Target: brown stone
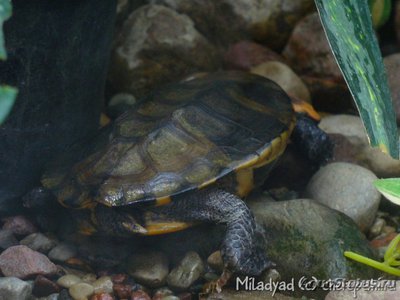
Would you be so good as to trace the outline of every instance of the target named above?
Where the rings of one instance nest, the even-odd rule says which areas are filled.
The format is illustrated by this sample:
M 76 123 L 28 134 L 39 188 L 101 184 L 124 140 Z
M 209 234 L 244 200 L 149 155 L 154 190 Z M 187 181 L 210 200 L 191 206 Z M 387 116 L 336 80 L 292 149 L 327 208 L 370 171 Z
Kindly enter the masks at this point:
M 2 272 L 5 276 L 21 278 L 21 279 L 28 278 L 34 275 L 54 275 L 58 270 L 55 264 L 54 264 L 44 255 L 38 252 L 34 251 L 27 247 L 22 245 L 11 247 L 4 251 L 0 256 L 0 268 Z
M 33 292 L 31 293 L 37 297 L 46 297 L 54 293 L 58 293 L 61 291 L 61 287 L 57 284 L 49 279 L 41 275 L 38 275 L 35 280 L 34 283 Z
M 113 290 L 116 295 L 120 298 L 123 299 L 128 299 L 130 296 L 132 291 L 132 287 L 130 285 L 126 284 L 117 284 L 117 283 L 113 285 Z
M 142 290 L 136 290 L 138 291 L 133 291 L 131 294 L 131 298 L 129 299 L 134 300 L 151 300 L 150 296 L 145 292 Z
M 37 232 L 37 228 L 36 227 L 30 220 L 23 216 L 14 216 L 10 217 L 7 217 L 3 219 L 4 223 L 3 228 L 9 230 L 16 235 L 23 236 L 31 234 Z

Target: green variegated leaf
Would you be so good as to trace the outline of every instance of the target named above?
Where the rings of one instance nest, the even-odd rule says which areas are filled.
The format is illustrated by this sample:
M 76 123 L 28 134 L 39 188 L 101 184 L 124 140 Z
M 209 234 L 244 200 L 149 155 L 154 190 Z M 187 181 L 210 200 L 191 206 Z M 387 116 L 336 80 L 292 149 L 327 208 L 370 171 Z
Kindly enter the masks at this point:
M 6 21 L 11 15 L 11 4 L 10 0 L 0 0 L 0 60 L 2 60 L 6 59 L 6 53 L 4 43 L 4 37 L 2 28 L 3 26 L 4 21 Z
M 374 184 L 378 191 L 382 193 L 387 199 L 398 205 L 400 205 L 400 178 L 389 178 L 385 179 L 380 179 L 375 181 Z
M 371 145 L 380 149 L 395 158 L 399 158 L 399 146 L 396 122 L 386 75 L 381 55 L 372 26 L 369 8 L 367 0 L 315 0 L 328 39 L 336 59 L 355 101 L 370 140 Z
M 12 107 L 16 98 L 17 93 L 17 89 L 7 86 L 0 86 L 0 124 L 2 124 L 11 110 Z

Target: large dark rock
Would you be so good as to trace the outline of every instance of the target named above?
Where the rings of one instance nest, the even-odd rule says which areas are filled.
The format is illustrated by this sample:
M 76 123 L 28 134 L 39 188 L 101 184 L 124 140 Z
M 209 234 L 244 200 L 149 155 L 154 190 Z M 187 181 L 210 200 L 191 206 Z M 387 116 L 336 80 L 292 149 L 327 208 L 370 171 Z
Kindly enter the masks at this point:
M 18 206 L 17 198 L 24 194 L 37 183 L 46 162 L 57 153 L 64 150 L 66 146 L 92 132 L 97 128 L 103 95 L 103 90 L 115 15 L 115 0 L 98 1 L 94 0 L 61 0 L 57 1 L 47 0 L 28 1 L 13 0 L 13 16 L 6 22 L 4 27 L 8 60 L 0 63 L 0 82 L 18 87 L 19 91 L 17 100 L 10 116 L 0 129 L 0 213 L 4 213 Z

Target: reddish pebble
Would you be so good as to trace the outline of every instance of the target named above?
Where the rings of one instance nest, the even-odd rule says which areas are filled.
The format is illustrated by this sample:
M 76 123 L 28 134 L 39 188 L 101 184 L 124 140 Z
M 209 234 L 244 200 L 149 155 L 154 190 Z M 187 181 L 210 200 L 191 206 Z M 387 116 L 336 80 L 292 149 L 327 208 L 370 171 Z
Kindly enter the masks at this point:
M 391 232 L 393 233 L 390 233 L 384 237 L 379 239 L 375 239 L 371 241 L 370 242 L 370 246 L 374 248 L 378 248 L 386 246 L 397 236 L 397 233 L 395 232 Z
M 192 294 L 188 292 L 180 294 L 178 296 L 180 300 L 192 300 Z
M 111 279 L 114 284 L 117 284 L 124 283 L 127 278 L 127 275 L 125 274 L 115 274 L 111 276 Z
M 3 229 L 7 229 L 9 230 L 16 235 L 24 236 L 27 235 L 34 233 L 38 231 L 36 227 L 30 220 L 23 216 L 14 216 L 12 217 L 8 217 L 3 219 L 4 222 Z
M 95 294 L 91 296 L 90 300 L 115 300 L 115 298 L 111 295 L 107 293 L 98 293 L 100 294 Z
M 59 285 L 45 277 L 41 275 L 38 275 L 35 280 L 34 283 L 33 292 L 31 293 L 37 297 L 46 297 L 54 293 L 59 293 L 61 289 Z
M 130 285 L 122 284 L 114 284 L 113 286 L 113 290 L 116 295 L 120 298 L 122 299 L 126 299 L 130 297 L 132 291 L 132 287 Z
M 131 298 L 129 299 L 134 300 L 151 300 L 150 296 L 145 292 L 142 290 L 139 290 L 135 291 L 131 293 Z

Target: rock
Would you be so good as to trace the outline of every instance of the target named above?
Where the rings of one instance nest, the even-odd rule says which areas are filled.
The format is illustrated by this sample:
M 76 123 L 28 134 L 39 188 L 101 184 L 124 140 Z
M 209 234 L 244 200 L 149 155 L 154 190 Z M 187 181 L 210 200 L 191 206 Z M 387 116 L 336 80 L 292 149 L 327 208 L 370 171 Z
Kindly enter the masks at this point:
M 172 295 L 173 295 L 173 293 L 169 288 L 163 287 L 164 288 L 160 288 L 155 291 L 154 292 L 152 299 L 153 300 L 161 300 L 166 297 Z
M 30 284 L 17 278 L 13 277 L 2 277 L 4 278 L 0 278 L 0 299 L 3 300 L 25 300 L 29 298 L 31 294 L 32 288 Z
M 102 277 L 101 277 L 92 283 L 92 285 L 94 289 L 94 293 L 112 293 L 113 291 L 113 283 L 110 276 L 104 276 Z
M 95 294 L 91 296 L 90 300 L 115 300 L 115 299 L 111 294 L 105 293 L 98 293 L 100 294 Z
M 387 77 L 392 98 L 394 108 L 396 115 L 397 124 L 400 125 L 400 87 L 398 83 L 400 80 L 400 53 L 396 53 L 385 57 L 383 60 L 386 70 Z
M 12 246 L 18 245 L 18 242 L 12 231 L 8 229 L 3 229 L 1 230 L 0 231 L 0 250 L 4 250 Z
M 348 88 L 346 83 L 342 80 L 338 80 L 337 78 L 331 78 L 316 76 L 301 75 L 301 79 L 305 84 L 310 92 L 313 106 L 317 111 L 320 111 L 338 114 L 339 113 L 343 113 L 345 111 L 354 111 L 354 101 Z
M 275 61 L 284 62 L 284 59 L 280 55 L 266 47 L 260 44 L 250 41 L 244 40 L 230 46 L 226 53 L 224 55 L 224 64 L 227 69 L 235 69 L 247 71 L 256 66 L 262 63 L 270 61 Z
M 275 49 L 281 49 L 286 42 L 296 22 L 302 17 L 313 10 L 314 6 L 313 2 L 309 0 L 293 1 L 289 0 L 225 0 L 221 1 L 203 0 L 192 1 L 178 0 L 152 0 L 151 3 L 162 4 L 170 7 L 181 13 L 185 13 L 195 22 L 196 28 L 210 40 L 214 43 L 223 46 L 237 41 L 244 38 L 260 41 L 270 46 Z
M 364 288 L 360 288 L 360 289 L 356 291 L 348 290 L 341 290 L 331 291 L 326 295 L 325 300 L 352 300 L 356 298 L 364 300 L 373 300 L 378 299 L 393 300 L 400 299 L 400 291 L 395 287 L 399 285 L 400 281 L 392 280 L 385 280 L 385 282 L 377 280 L 375 283 L 377 284 L 381 283 L 381 290 L 376 289 L 368 290 L 368 287 Z
M 156 86 L 181 79 L 194 72 L 215 70 L 220 65 L 216 49 L 196 30 L 192 20 L 188 16 L 180 14 L 169 8 L 158 5 L 145 5 L 132 12 L 124 23 L 121 32 L 116 40 L 110 67 L 110 81 L 117 92 L 128 92 L 139 98 L 145 95 Z
M 14 216 L 12 217 L 7 217 L 3 219 L 4 222 L 3 229 L 9 230 L 14 234 L 20 236 L 24 236 L 33 233 L 37 232 L 37 228 L 36 227 L 30 220 L 23 216 Z
M 205 300 L 245 300 L 249 299 L 254 300 L 295 300 L 295 298 L 283 295 L 284 294 L 276 293 L 273 297 L 271 292 L 267 291 L 264 292 L 260 291 L 239 291 L 226 288 L 220 293 L 214 293 L 208 296 Z
M 20 244 L 28 247 L 33 250 L 43 253 L 47 253 L 49 251 L 56 245 L 55 241 L 50 239 L 43 234 L 39 232 L 38 233 L 34 233 L 29 235 L 20 241 Z
M 296 25 L 282 54 L 297 73 L 338 79 L 342 80 L 342 75 L 332 53 L 319 18 L 318 13 L 312 13 L 304 18 L 299 22 Z
M 340 162 L 329 164 L 321 168 L 311 179 L 306 189 L 306 195 L 310 198 L 344 213 L 353 219 L 360 229 L 365 232 L 372 224 L 375 218 L 378 208 L 380 202 L 381 196 L 373 184 L 377 177 L 369 170 L 354 164 Z
M 131 286 L 128 284 L 114 284 L 113 287 L 114 294 L 115 294 L 121 299 L 127 299 L 130 297 L 132 290 L 132 286 Z
M 68 290 L 64 289 L 60 292 L 58 300 L 73 300 L 69 294 Z
M 334 115 L 324 117 L 319 124 L 320 128 L 329 134 L 339 134 L 346 137 L 347 140 L 345 145 L 339 144 L 335 146 L 333 161 L 345 161 L 352 162 L 369 169 L 378 177 L 400 177 L 400 161 L 392 158 L 378 149 L 370 147 L 365 130 L 359 117 L 350 115 Z M 352 155 L 348 155 L 351 151 Z M 346 147 L 343 149 L 340 147 Z
M 302 100 L 310 102 L 311 101 L 310 94 L 306 86 L 302 81 L 298 75 L 294 73 L 292 69 L 283 63 L 276 61 L 268 61 L 270 62 L 265 62 L 252 68 L 249 72 L 260 75 L 269 79 L 277 83 L 285 92 L 298 98 Z
M 161 299 L 163 300 L 180 300 L 180 298 L 176 296 L 170 295 L 171 296 L 167 296 L 163 298 Z
M 110 117 L 115 118 L 117 117 L 126 111 L 134 107 L 135 103 L 137 102 L 135 97 L 131 94 L 127 93 L 119 93 L 114 95 L 113 95 L 109 102 L 107 106 L 107 112 Z
M 136 290 L 138 291 L 133 291 L 131 295 L 131 300 L 151 300 L 150 296 L 145 292 L 142 290 Z
M 211 268 L 215 270 L 215 271 L 222 272 L 223 268 L 223 262 L 222 258 L 221 253 L 220 251 L 215 251 L 207 258 L 207 262 Z
M 71 286 L 80 282 L 82 282 L 82 279 L 79 277 L 75 275 L 71 274 L 67 274 L 67 275 L 62 276 L 57 280 L 57 284 L 65 288 L 70 288 Z
M 76 246 L 73 245 L 68 243 L 61 243 L 57 245 L 52 249 L 51 249 L 48 255 L 49 258 L 54 261 L 64 262 L 69 259 L 77 255 L 77 250 Z
M 297 281 L 303 276 L 309 277 L 314 276 L 319 279 L 340 278 L 352 279 L 357 278 L 375 278 L 376 271 L 369 267 L 344 258 L 343 252 L 349 250 L 374 259 L 374 254 L 365 237 L 359 230 L 356 224 L 344 214 L 310 199 L 298 199 L 294 200 L 271 202 L 247 202 L 254 214 L 257 222 L 265 230 L 266 252 L 270 260 L 276 263 L 276 267 L 283 281 L 290 282 L 293 278 Z M 316 292 L 309 295 L 313 298 L 320 299 Z
M 145 253 L 136 254 L 130 257 L 127 268 L 127 272 L 138 282 L 146 286 L 151 287 L 159 287 L 164 284 L 169 271 L 168 267 L 169 263 L 167 257 L 161 252 L 149 251 Z
M 56 293 L 52 294 L 46 297 L 36 298 L 35 300 L 63 300 L 61 299 L 60 299 L 59 294 L 60 293 Z M 29 300 L 33 300 L 35 299 L 31 299 Z
M 128 278 L 127 274 L 115 274 L 111 276 L 111 279 L 113 283 L 124 283 L 127 279 Z
M 69 291 L 69 293 L 74 300 L 84 300 L 91 296 L 92 295 L 94 291 L 93 287 L 89 284 L 82 282 L 81 282 L 71 286 L 68 291 Z
M 195 252 L 188 252 L 177 267 L 174 268 L 169 274 L 167 278 L 167 282 L 169 286 L 173 289 L 180 290 L 184 290 L 188 288 L 201 276 L 204 271 L 204 265 L 199 255 Z
M 369 234 L 368 235 L 370 239 L 372 239 L 380 235 L 383 229 L 386 224 L 386 221 L 382 218 L 377 217 L 374 221 L 374 222 L 369 230 Z
M 60 286 L 55 283 L 52 281 L 41 275 L 38 275 L 35 280 L 33 289 L 32 293 L 37 297 L 46 297 L 50 295 L 55 293 L 59 293 L 61 290 Z
M 92 273 L 89 273 L 85 274 L 85 275 L 81 277 L 81 280 L 86 283 L 92 284 L 97 278 L 96 274 Z
M 32 250 L 25 246 L 22 245 L 18 246 L 14 246 L 7 249 L 0 255 L 0 268 L 3 274 L 7 276 L 17 277 L 22 279 L 30 277 L 34 275 L 54 275 L 58 270 L 56 266 L 44 255 L 38 252 Z

